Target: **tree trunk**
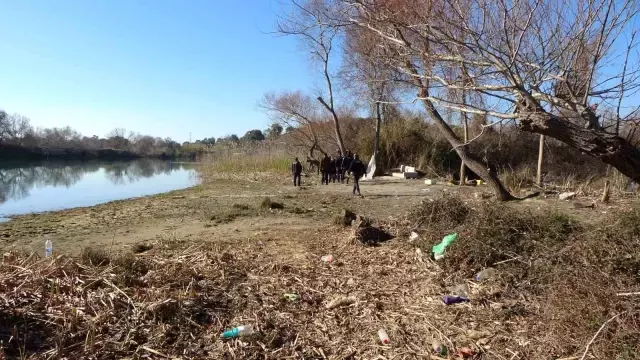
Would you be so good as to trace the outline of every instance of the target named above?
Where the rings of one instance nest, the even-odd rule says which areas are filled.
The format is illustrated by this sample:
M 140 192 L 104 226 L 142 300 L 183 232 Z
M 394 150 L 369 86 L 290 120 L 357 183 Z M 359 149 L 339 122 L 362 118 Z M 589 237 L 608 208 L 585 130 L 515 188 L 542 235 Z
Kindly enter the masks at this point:
M 374 145 L 373 160 L 375 163 L 375 168 L 374 172 L 371 177 L 373 177 L 379 173 L 378 161 L 378 157 L 380 144 L 380 134 L 382 118 L 381 108 L 381 104 L 378 102 L 376 102 L 376 125 Z
M 544 140 L 544 135 L 540 135 L 539 144 L 539 150 L 537 168 L 537 173 L 536 182 L 538 186 L 542 187 L 542 168 L 543 162 L 544 144 L 545 138 Z
M 614 134 L 604 132 L 600 130 L 589 129 L 585 128 L 546 112 L 541 111 L 533 112 L 526 111 L 520 113 L 518 125 L 521 130 L 552 137 L 584 153 L 612 166 L 636 182 L 640 182 L 640 149 L 636 148 L 625 139 Z
M 458 138 L 450 127 L 442 117 L 433 104 L 427 99 L 428 93 L 427 89 L 423 87 L 420 90 L 418 95 L 422 100 L 427 112 L 434 121 L 436 125 L 445 138 L 453 147 L 466 166 L 483 179 L 490 187 L 498 200 L 502 201 L 515 200 L 516 198 L 510 194 L 497 177 L 497 174 L 492 173 L 483 165 L 481 161 L 472 154 L 468 150 Z
M 334 123 L 334 127 L 336 139 L 341 153 L 345 154 L 344 142 L 341 134 L 339 118 L 333 107 L 326 103 L 322 97 L 317 97 L 318 101 L 332 114 L 332 118 Z
M 468 140 L 468 132 L 467 115 L 466 111 L 461 114 L 461 121 L 463 126 L 463 130 L 464 144 L 466 144 Z M 466 184 L 466 166 L 464 161 L 461 162 L 460 173 L 460 186 L 462 186 Z M 466 98 L 463 93 L 463 104 L 466 105 Z M 467 145 L 464 145 L 466 152 Z

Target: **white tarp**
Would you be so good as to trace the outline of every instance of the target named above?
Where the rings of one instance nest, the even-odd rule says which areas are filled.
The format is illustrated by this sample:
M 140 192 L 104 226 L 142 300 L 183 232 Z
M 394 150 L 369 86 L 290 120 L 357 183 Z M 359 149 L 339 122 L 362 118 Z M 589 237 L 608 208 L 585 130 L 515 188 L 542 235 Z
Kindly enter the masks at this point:
M 376 162 L 375 155 L 372 155 L 372 156 L 367 167 L 366 173 L 365 176 L 366 179 L 372 179 L 372 177 L 375 173 L 376 169 Z

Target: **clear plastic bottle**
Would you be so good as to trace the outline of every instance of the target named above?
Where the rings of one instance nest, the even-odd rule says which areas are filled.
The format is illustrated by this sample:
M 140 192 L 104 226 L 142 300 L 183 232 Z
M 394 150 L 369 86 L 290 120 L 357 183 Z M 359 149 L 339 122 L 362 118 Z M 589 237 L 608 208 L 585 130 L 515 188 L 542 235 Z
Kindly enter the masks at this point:
M 390 340 L 387 333 L 386 333 L 385 329 L 382 328 L 378 330 L 378 335 L 382 344 L 384 345 L 388 345 L 390 344 Z
M 250 325 L 243 325 L 224 331 L 221 335 L 221 337 L 225 339 L 248 336 L 254 334 L 255 332 L 252 326 Z
M 45 257 L 49 257 L 52 256 L 53 252 L 53 244 L 50 238 L 47 238 L 45 242 Z
M 491 267 L 483 270 L 479 272 L 476 276 L 476 281 L 484 281 L 496 276 L 497 272 L 496 269 Z

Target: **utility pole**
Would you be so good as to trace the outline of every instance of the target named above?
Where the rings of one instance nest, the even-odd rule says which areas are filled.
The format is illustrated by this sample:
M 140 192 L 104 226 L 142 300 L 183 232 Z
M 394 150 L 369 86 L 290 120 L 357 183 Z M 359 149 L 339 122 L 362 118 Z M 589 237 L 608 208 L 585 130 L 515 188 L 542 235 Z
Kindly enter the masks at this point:
M 189 143 L 193 142 L 190 140 L 192 140 L 191 137 L 191 131 L 189 134 Z

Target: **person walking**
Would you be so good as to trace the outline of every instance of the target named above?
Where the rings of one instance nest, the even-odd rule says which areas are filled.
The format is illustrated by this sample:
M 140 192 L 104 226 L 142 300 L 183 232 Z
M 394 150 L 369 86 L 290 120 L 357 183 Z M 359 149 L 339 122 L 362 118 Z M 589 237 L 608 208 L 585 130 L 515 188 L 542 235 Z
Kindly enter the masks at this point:
M 343 173 L 342 171 L 343 157 L 341 152 L 338 152 L 338 154 L 335 159 L 335 176 L 338 183 L 344 182 L 343 181 L 343 176 L 342 178 Z
M 293 177 L 294 185 L 295 186 L 300 186 L 301 178 L 301 174 L 303 169 L 302 165 L 298 159 L 297 156 L 292 164 L 291 169 Z
M 330 179 L 332 167 L 332 163 L 331 158 L 326 153 L 321 161 L 320 166 L 322 174 L 322 184 L 324 185 L 328 185 Z
M 342 161 L 341 169 L 342 171 L 341 175 L 342 181 L 343 183 L 345 179 L 347 184 L 349 183 L 349 176 L 348 174 L 344 175 L 349 169 L 354 159 L 352 154 L 350 150 L 348 150 Z
M 355 154 L 348 170 L 352 174 L 353 178 L 353 194 L 356 195 L 361 196 L 359 185 L 359 180 L 364 174 L 366 170 L 365 166 L 360 160 L 357 154 Z

